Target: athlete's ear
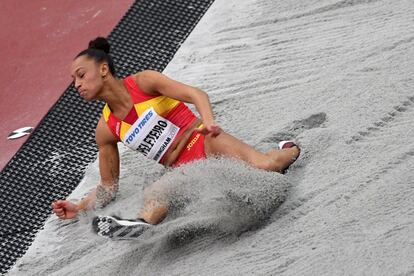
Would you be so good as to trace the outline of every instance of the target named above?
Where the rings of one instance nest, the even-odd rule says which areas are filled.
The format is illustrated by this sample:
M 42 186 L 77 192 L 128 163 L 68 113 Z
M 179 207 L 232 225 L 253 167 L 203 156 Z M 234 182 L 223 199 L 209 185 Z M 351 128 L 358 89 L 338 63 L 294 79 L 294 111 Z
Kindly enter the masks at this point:
M 107 63 L 102 63 L 100 66 L 100 73 L 102 78 L 104 79 L 107 75 L 109 72 L 109 67 Z

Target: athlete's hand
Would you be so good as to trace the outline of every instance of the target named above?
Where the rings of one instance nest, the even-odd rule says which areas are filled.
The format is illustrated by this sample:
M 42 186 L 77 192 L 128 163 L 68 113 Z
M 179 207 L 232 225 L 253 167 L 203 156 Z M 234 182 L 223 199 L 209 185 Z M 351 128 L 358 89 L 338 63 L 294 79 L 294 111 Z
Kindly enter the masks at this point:
M 222 130 L 217 124 L 213 123 L 214 124 L 203 124 L 203 126 L 202 128 L 198 128 L 197 127 L 196 132 L 200 133 L 204 135 L 210 135 L 213 137 L 214 137 L 218 136 L 221 132 Z
M 65 200 L 58 200 L 52 203 L 53 212 L 61 219 L 71 219 L 76 217 L 79 211 L 79 209 L 77 205 L 69 201 Z

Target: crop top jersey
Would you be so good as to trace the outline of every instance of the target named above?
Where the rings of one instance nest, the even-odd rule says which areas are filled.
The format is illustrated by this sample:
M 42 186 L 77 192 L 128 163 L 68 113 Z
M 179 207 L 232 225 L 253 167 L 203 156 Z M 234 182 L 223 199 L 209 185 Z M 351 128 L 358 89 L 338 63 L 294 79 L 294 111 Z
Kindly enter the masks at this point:
M 162 158 L 172 144 L 197 118 L 193 112 L 182 102 L 163 95 L 155 96 L 150 95 L 141 90 L 135 81 L 134 76 L 128 76 L 123 81 L 131 97 L 134 104 L 127 116 L 122 120 L 116 117 L 110 109 L 107 103 L 103 109 L 103 116 L 108 126 L 116 138 L 128 147 L 140 152 L 149 158 L 160 162 Z

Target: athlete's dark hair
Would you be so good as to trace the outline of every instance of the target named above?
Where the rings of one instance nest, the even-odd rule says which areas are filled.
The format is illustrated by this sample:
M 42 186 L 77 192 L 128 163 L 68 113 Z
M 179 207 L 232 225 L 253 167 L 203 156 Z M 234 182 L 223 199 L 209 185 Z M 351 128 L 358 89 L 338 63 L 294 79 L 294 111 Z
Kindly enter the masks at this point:
M 86 49 L 80 52 L 75 58 L 75 59 L 81 56 L 86 55 L 91 58 L 95 60 L 95 62 L 99 63 L 106 62 L 112 75 L 116 76 L 116 72 L 112 58 L 109 53 L 110 53 L 110 45 L 106 38 L 102 37 L 98 37 L 95 39 L 90 41 L 88 49 Z

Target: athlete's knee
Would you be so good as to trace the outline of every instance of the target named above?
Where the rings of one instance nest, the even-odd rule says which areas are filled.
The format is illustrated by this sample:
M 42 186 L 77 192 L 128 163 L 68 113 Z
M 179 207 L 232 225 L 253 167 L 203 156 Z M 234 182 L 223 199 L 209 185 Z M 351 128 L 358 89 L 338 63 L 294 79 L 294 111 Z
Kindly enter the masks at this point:
M 145 206 L 144 207 L 141 211 L 139 215 L 139 217 L 143 218 L 145 221 L 151 224 L 156 224 L 160 223 L 167 215 L 168 213 L 168 207 L 165 203 L 154 200 L 150 200 L 145 202 Z
M 161 206 L 153 210 L 149 213 L 145 217 L 144 219 L 149 223 L 154 225 L 159 223 L 163 220 L 164 220 L 168 213 L 168 208 L 165 207 L 165 206 Z
M 158 199 L 158 200 L 162 198 L 165 194 L 165 193 L 164 189 L 157 184 L 157 182 L 156 182 L 151 185 L 145 188 L 143 192 L 144 200 L 149 200 Z

